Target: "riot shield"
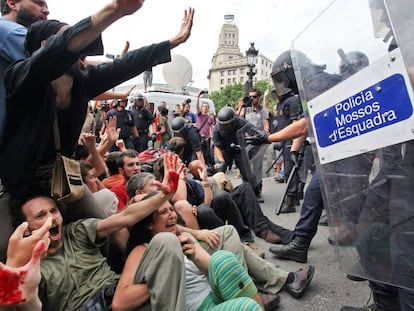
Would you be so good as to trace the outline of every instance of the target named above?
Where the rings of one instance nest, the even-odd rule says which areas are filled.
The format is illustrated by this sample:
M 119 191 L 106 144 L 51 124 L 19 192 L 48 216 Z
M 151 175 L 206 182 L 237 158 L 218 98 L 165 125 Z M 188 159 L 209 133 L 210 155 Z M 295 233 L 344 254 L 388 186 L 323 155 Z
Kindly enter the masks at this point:
M 258 169 L 263 161 L 264 155 L 269 145 L 265 144 L 266 145 L 253 145 L 246 142 L 246 137 L 251 137 L 251 133 L 249 133 L 249 126 L 244 126 L 236 132 L 238 142 L 238 146 L 233 146 L 239 149 L 240 158 L 237 164 L 241 174 L 246 181 L 250 183 L 254 190 L 261 181 L 263 176 L 263 170 Z
M 316 166 L 320 177 L 325 207 L 328 211 L 331 234 L 330 242 L 335 245 L 342 270 L 350 274 L 406 288 L 414 288 L 414 128 L 413 101 L 414 45 L 412 38 L 414 31 L 414 2 L 410 0 L 336 0 L 293 41 L 293 63 L 300 94 L 307 116 Z M 309 58 L 304 58 L 298 51 L 303 52 Z

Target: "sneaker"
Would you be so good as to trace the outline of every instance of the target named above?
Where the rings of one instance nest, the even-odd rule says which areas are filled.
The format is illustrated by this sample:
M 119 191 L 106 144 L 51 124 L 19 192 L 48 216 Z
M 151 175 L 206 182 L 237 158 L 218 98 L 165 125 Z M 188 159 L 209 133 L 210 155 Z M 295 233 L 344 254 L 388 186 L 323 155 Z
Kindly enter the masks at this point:
M 265 311 L 270 311 L 275 310 L 278 308 L 280 301 L 280 296 L 276 294 L 272 294 L 259 292 L 259 295 L 262 301 Z
M 265 240 L 266 242 L 271 243 L 278 244 L 276 243 L 281 243 L 281 237 L 275 233 L 268 229 L 264 229 L 257 233 L 257 236 Z
M 246 241 L 247 242 L 243 242 L 243 244 L 250 248 L 255 254 L 263 259 L 265 258 L 265 254 L 264 251 L 262 251 L 258 245 L 253 241 L 250 242 Z

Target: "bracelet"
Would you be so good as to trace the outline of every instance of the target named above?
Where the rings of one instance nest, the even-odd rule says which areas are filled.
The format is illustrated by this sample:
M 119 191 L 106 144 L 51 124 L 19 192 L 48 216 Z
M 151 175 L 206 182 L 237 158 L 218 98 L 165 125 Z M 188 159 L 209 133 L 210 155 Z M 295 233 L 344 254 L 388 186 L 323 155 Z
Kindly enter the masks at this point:
M 199 242 L 196 238 L 193 242 L 195 244 L 199 244 Z
M 210 187 L 209 183 L 207 182 L 203 183 L 202 182 L 203 187 Z

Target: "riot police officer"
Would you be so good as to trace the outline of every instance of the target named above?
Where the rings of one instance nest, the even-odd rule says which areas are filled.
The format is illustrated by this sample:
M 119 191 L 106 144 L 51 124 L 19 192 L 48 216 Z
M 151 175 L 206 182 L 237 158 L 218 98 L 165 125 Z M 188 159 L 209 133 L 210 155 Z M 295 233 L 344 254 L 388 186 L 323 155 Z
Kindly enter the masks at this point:
M 145 100 L 142 94 L 137 92 L 133 92 L 129 97 L 129 100 L 132 104 L 131 110 L 131 114 L 133 118 L 135 127 L 136 127 L 139 134 L 134 141 L 134 145 L 135 149 L 139 152 L 145 151 L 148 147 L 148 139 L 149 127 L 154 119 L 153 115 L 150 110 L 144 107 Z
M 280 248 L 276 247 L 272 247 L 268 250 L 280 258 L 292 260 L 303 263 L 307 261 L 307 257 L 308 251 L 311 241 L 317 232 L 318 222 L 322 212 L 323 204 L 318 172 L 313 168 L 313 172 L 312 178 L 306 190 L 300 216 L 295 228 L 295 235 L 291 243 Z M 325 66 L 312 63 L 306 55 L 298 51 L 295 51 L 306 67 L 303 71 L 303 75 L 307 75 L 308 89 L 307 100 L 313 98 L 342 80 L 340 76 L 325 72 Z M 292 93 L 297 95 L 298 89 L 295 76 L 293 70 L 291 55 L 291 50 L 281 54 L 275 62 L 274 70 L 272 72 L 272 78 L 277 94 L 288 94 L 292 98 Z M 269 142 L 285 141 L 293 139 L 290 152 L 298 152 L 301 145 L 307 134 L 307 122 L 302 113 L 296 121 L 286 126 L 279 131 L 272 134 L 268 137 Z
M 257 145 L 267 143 L 267 134 L 264 132 L 259 130 L 245 119 L 237 116 L 233 108 L 226 106 L 220 110 L 217 116 L 217 122 L 213 130 L 213 142 L 215 155 L 223 172 L 225 171 L 225 158 L 234 159 L 237 166 L 239 168 L 244 181 L 248 181 L 252 186 L 254 190 L 258 189 L 260 186 L 261 179 L 252 174 L 246 153 L 243 154 L 244 150 L 240 150 L 240 142 L 237 136 L 237 131 L 242 130 L 248 137 L 249 143 L 252 145 Z M 256 195 L 258 194 L 255 190 Z
M 186 143 L 183 152 L 181 156 L 182 161 L 188 166 L 190 162 L 197 159 L 201 161 L 205 166 L 205 163 L 202 151 L 201 138 L 199 131 L 191 122 L 182 117 L 176 117 L 172 120 L 171 127 L 175 137 L 182 137 Z M 169 146 L 173 152 L 173 144 Z

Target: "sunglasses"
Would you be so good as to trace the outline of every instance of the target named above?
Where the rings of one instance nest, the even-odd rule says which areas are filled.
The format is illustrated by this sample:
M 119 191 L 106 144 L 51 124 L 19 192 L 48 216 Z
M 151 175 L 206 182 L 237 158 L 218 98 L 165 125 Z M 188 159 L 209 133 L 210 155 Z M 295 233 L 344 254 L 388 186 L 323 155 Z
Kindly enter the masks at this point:
M 258 96 L 259 95 L 252 95 L 254 96 L 250 96 L 250 98 L 256 99 Z

